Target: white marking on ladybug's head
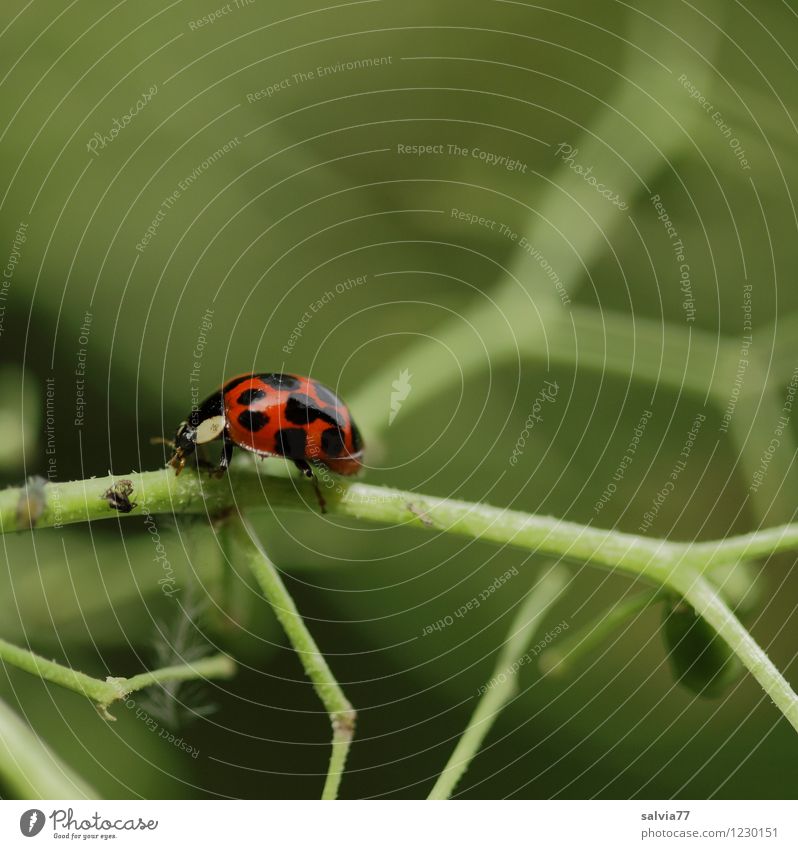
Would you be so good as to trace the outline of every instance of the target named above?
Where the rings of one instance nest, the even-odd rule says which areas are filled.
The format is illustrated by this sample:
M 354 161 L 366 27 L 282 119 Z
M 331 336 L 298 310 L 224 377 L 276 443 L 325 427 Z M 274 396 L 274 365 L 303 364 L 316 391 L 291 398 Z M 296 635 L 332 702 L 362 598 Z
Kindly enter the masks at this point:
M 219 415 L 207 418 L 198 424 L 194 440 L 196 444 L 202 444 L 207 443 L 216 439 L 221 435 L 225 424 L 225 416 Z

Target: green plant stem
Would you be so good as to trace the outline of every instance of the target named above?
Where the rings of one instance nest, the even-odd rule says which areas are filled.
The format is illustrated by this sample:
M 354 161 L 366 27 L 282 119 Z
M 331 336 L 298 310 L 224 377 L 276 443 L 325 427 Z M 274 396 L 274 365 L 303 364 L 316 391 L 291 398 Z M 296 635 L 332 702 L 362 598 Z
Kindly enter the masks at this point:
M 322 799 L 336 799 L 350 746 L 354 735 L 356 713 L 344 694 L 325 659 L 307 628 L 277 570 L 261 547 L 252 529 L 245 519 L 237 517 L 229 520 L 229 531 L 237 542 L 266 598 L 271 605 L 316 692 L 328 713 L 333 728 L 332 749 Z
M 200 658 L 189 663 L 164 667 L 124 679 L 113 679 L 121 682 L 126 695 L 157 683 L 161 683 L 194 680 L 199 678 L 218 679 L 225 679 L 230 678 L 235 674 L 236 664 L 231 658 L 223 654 L 219 654 L 208 657 Z
M 596 616 L 583 628 L 558 640 L 556 647 L 552 647 L 541 656 L 540 663 L 541 671 L 546 675 L 560 675 L 565 673 L 579 657 L 589 654 L 604 643 L 610 634 L 638 613 L 662 597 L 662 590 L 652 589 L 641 592 L 631 599 L 613 605 Z
M 692 569 L 684 569 L 674 574 L 671 584 L 715 630 L 728 644 L 795 729 L 798 730 L 798 700 L 794 692 L 764 651 L 726 605 L 711 584 L 699 573 Z
M 4 701 L 0 700 L 0 775 L 8 788 L 21 799 L 100 799 L 98 793 L 42 742 L 31 729 Z
M 402 525 L 479 539 L 621 570 L 677 591 L 700 612 L 706 606 L 710 623 L 722 623 L 721 633 L 755 676 L 766 690 L 782 693 L 782 701 L 775 700 L 798 731 L 797 698 L 788 684 L 771 663 L 761 663 L 762 650 L 735 618 L 717 591 L 707 581 L 695 582 L 695 575 L 717 566 L 798 549 L 798 524 L 785 525 L 712 542 L 686 543 L 659 540 L 491 506 L 342 481 L 325 493 L 329 513 L 395 526 Z M 151 513 L 197 513 L 221 518 L 235 509 L 258 507 L 307 509 L 316 503 L 311 482 L 260 474 L 258 465 L 254 471 L 236 470 L 219 480 L 187 471 L 177 478 L 170 469 L 128 475 L 137 505 L 126 517 L 146 509 Z M 46 485 L 43 489 L 45 504 L 37 526 L 121 517 L 102 495 L 118 478 L 110 477 Z M 5 532 L 18 529 L 17 506 L 24 490 L 10 489 L 0 493 L 0 527 Z
M 714 541 L 682 543 L 635 535 L 492 506 L 340 480 L 325 495 L 328 513 L 379 523 L 402 525 L 466 536 L 616 568 L 666 583 L 669 570 L 677 563 L 706 568 L 798 550 L 798 522 Z M 253 470 L 237 469 L 220 481 L 188 470 L 178 477 L 170 469 L 45 485 L 43 492 L 47 501 L 35 527 L 41 528 L 90 521 L 134 517 L 146 510 L 153 514 L 203 514 L 216 519 L 235 509 L 317 509 L 311 482 L 269 475 L 256 465 Z M 101 494 L 122 478 L 131 481 L 136 508 L 124 515 L 111 508 Z M 16 507 L 25 487 L 0 491 L 0 531 L 28 530 L 17 522 Z
M 507 639 L 499 655 L 492 675 L 463 734 L 427 798 L 437 800 L 448 799 L 480 748 L 485 738 L 501 711 L 519 690 L 517 671 L 514 666 L 523 657 L 543 618 L 554 602 L 559 598 L 569 579 L 568 571 L 560 566 L 555 566 L 543 575 L 528 594 L 512 623 Z
M 105 718 L 114 719 L 106 710 L 115 701 L 125 699 L 130 693 L 158 683 L 189 680 L 200 678 L 227 678 L 234 674 L 235 664 L 228 656 L 221 655 L 200 659 L 189 664 L 167 667 L 136 675 L 130 678 L 109 677 L 104 680 L 94 678 L 83 673 L 44 658 L 32 652 L 0 639 L 0 659 L 29 673 L 85 696 L 94 701 Z

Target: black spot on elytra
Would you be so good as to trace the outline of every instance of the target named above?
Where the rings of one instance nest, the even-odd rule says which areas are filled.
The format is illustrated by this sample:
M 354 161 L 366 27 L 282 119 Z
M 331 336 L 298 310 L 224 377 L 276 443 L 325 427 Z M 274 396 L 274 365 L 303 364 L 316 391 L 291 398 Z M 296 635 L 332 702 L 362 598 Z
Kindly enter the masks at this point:
M 322 384 L 314 382 L 313 385 L 317 396 L 324 405 L 341 408 L 344 406 L 343 402 L 330 390 Z
M 285 428 L 278 431 L 275 436 L 275 452 L 284 456 L 290 459 L 304 459 L 306 452 L 306 432 L 301 428 Z
M 350 422 L 353 452 L 357 453 L 361 451 L 363 446 L 363 441 L 359 430 L 353 421 Z
M 249 406 L 256 401 L 265 398 L 267 394 L 266 391 L 260 388 L 250 388 L 240 394 L 237 399 L 237 403 L 244 406 Z
M 321 444 L 323 452 L 330 457 L 338 457 L 343 451 L 345 447 L 343 434 L 339 428 L 335 427 L 323 430 L 321 437 Z
M 285 405 L 285 418 L 291 423 L 304 426 L 319 420 L 331 425 L 341 427 L 344 423 L 343 418 L 336 410 L 326 411 L 320 409 L 315 401 L 307 395 L 291 395 Z
M 262 429 L 269 421 L 269 417 L 261 411 L 245 410 L 239 414 L 237 421 L 242 427 L 247 429 L 252 432 L 256 432 Z
M 253 375 L 244 375 L 237 378 L 233 379 L 224 385 L 222 389 L 222 393 L 226 394 L 230 392 L 235 388 L 241 384 L 247 381 L 252 379 Z
M 300 387 L 300 381 L 292 375 L 279 373 L 264 373 L 256 376 L 269 386 L 276 389 L 285 389 L 292 390 Z

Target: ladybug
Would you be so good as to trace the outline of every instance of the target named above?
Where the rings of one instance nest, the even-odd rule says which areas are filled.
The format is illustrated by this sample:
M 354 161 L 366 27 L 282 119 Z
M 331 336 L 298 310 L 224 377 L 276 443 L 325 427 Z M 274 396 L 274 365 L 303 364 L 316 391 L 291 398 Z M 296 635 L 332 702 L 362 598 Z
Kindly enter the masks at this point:
M 168 463 L 179 475 L 196 446 L 222 439 L 222 453 L 214 472 L 221 477 L 227 469 L 236 446 L 264 457 L 277 456 L 290 460 L 308 477 L 313 478 L 312 465 L 320 465 L 339 475 L 353 475 L 362 468 L 363 441 L 346 405 L 326 386 L 308 377 L 282 373 L 251 373 L 232 378 L 194 410 L 178 427 L 174 442 L 174 454 Z M 320 504 L 324 506 L 317 488 Z

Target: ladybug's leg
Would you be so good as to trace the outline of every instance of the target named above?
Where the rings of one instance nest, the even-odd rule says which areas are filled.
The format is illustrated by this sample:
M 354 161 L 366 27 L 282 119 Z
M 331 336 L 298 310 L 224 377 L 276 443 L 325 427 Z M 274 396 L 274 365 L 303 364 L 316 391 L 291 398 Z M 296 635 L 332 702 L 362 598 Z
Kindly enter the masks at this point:
M 308 462 L 304 460 L 295 460 L 294 463 L 297 469 L 303 473 L 307 477 L 313 479 L 314 477 L 312 469 Z
M 326 513 L 326 502 L 320 490 L 316 477 L 314 476 L 312 468 L 308 462 L 304 460 L 295 460 L 294 462 L 296 466 L 304 475 L 312 480 L 319 507 L 322 514 Z
M 218 464 L 215 468 L 212 473 L 216 477 L 222 477 L 228 469 L 234 450 L 235 445 L 226 432 L 223 435 L 223 446 L 221 455 Z

